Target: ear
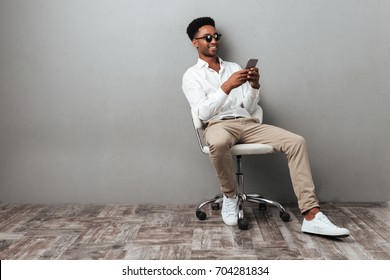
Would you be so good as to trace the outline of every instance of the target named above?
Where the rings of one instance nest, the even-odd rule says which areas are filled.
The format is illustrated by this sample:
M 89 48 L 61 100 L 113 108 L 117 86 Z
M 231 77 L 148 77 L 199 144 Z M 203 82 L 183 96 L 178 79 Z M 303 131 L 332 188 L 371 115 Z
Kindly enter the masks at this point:
M 195 48 L 198 48 L 198 43 L 199 45 L 198 40 L 194 39 L 193 38 L 192 43 Z

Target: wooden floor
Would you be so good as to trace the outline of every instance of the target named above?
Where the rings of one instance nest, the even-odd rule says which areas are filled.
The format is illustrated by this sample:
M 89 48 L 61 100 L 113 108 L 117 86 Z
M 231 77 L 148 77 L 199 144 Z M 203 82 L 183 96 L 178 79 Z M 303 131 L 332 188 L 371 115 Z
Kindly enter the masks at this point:
M 245 208 L 245 214 L 250 223 L 250 230 L 242 231 L 237 228 L 224 225 L 218 211 L 207 210 L 209 215 L 206 221 L 198 221 L 194 213 L 195 205 L 20 205 L 0 204 L 0 259 L 29 259 L 112 259 L 163 260 L 181 259 L 268 259 L 319 259 L 390 260 L 390 203 L 365 204 L 324 203 L 321 208 L 333 222 L 350 230 L 351 236 L 343 239 L 327 238 L 300 233 L 302 218 L 295 205 L 284 205 L 291 215 L 291 220 L 285 224 L 280 218 L 278 210 L 272 206 L 265 212 L 248 203 Z

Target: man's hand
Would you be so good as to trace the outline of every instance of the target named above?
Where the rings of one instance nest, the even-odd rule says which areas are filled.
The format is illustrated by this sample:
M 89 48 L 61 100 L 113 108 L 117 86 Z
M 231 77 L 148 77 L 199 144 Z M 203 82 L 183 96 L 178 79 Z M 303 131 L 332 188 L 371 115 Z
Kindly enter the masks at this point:
M 260 79 L 259 69 L 257 68 L 250 68 L 247 76 L 247 80 L 250 84 L 252 88 L 259 89 L 260 87 L 259 79 Z
M 246 82 L 247 82 L 249 75 L 250 70 L 248 69 L 244 69 L 236 72 L 231 75 L 228 80 L 221 85 L 222 90 L 227 94 L 229 94 L 231 90 L 240 86 Z
M 246 69 L 240 70 L 232 74 L 228 80 L 224 83 L 223 83 L 221 87 L 223 91 L 227 94 L 229 94 L 231 90 L 240 86 L 246 82 L 248 81 L 253 88 L 257 89 L 261 88 L 260 87 L 259 81 L 260 77 L 258 68 L 249 68 L 251 69 Z

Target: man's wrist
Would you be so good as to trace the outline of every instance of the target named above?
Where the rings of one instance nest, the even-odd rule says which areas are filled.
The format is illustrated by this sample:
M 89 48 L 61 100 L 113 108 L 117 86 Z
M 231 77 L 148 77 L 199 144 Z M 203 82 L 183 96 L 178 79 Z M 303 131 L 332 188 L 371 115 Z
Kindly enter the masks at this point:
M 229 95 L 231 91 L 232 90 L 230 86 L 225 83 L 221 85 L 221 88 L 223 92 L 227 95 Z
M 255 89 L 260 89 L 261 85 L 260 87 L 260 83 L 250 83 L 251 87 Z

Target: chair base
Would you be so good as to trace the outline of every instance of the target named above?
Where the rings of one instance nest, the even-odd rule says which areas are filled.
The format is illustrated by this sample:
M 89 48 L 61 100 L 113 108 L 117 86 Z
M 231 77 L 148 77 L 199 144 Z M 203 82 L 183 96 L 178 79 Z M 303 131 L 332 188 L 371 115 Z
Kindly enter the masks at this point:
M 237 207 L 238 211 L 238 225 L 239 229 L 243 230 L 247 230 L 249 227 L 249 222 L 244 218 L 244 214 L 243 207 L 244 202 L 248 202 L 257 204 L 260 210 L 266 210 L 268 205 L 272 205 L 276 207 L 280 210 L 280 218 L 285 222 L 289 221 L 290 215 L 280 203 L 267 199 L 258 194 L 238 194 L 238 203 Z M 197 207 L 196 212 L 196 217 L 200 220 L 204 220 L 207 218 L 207 214 L 202 210 L 203 207 L 210 204 L 213 211 L 214 210 L 219 210 L 221 204 L 223 200 L 222 195 L 218 195 L 213 198 L 202 203 Z
M 280 218 L 285 222 L 289 221 L 290 215 L 284 208 L 280 203 L 270 200 L 265 198 L 259 194 L 248 194 L 244 192 L 244 175 L 242 171 L 241 165 L 241 161 L 242 155 L 236 155 L 237 162 L 236 165 L 236 179 L 237 187 L 236 191 L 238 198 L 237 206 L 238 212 L 237 222 L 239 228 L 244 230 L 248 229 L 249 225 L 248 221 L 244 217 L 243 205 L 245 201 L 258 204 L 260 210 L 266 210 L 268 205 L 272 205 L 276 207 L 280 210 Z M 205 220 L 207 216 L 205 212 L 201 210 L 205 205 L 211 204 L 213 210 L 218 210 L 220 204 L 223 200 L 223 195 L 219 195 L 212 199 L 204 202 L 199 205 L 196 210 L 196 217 L 200 220 Z

